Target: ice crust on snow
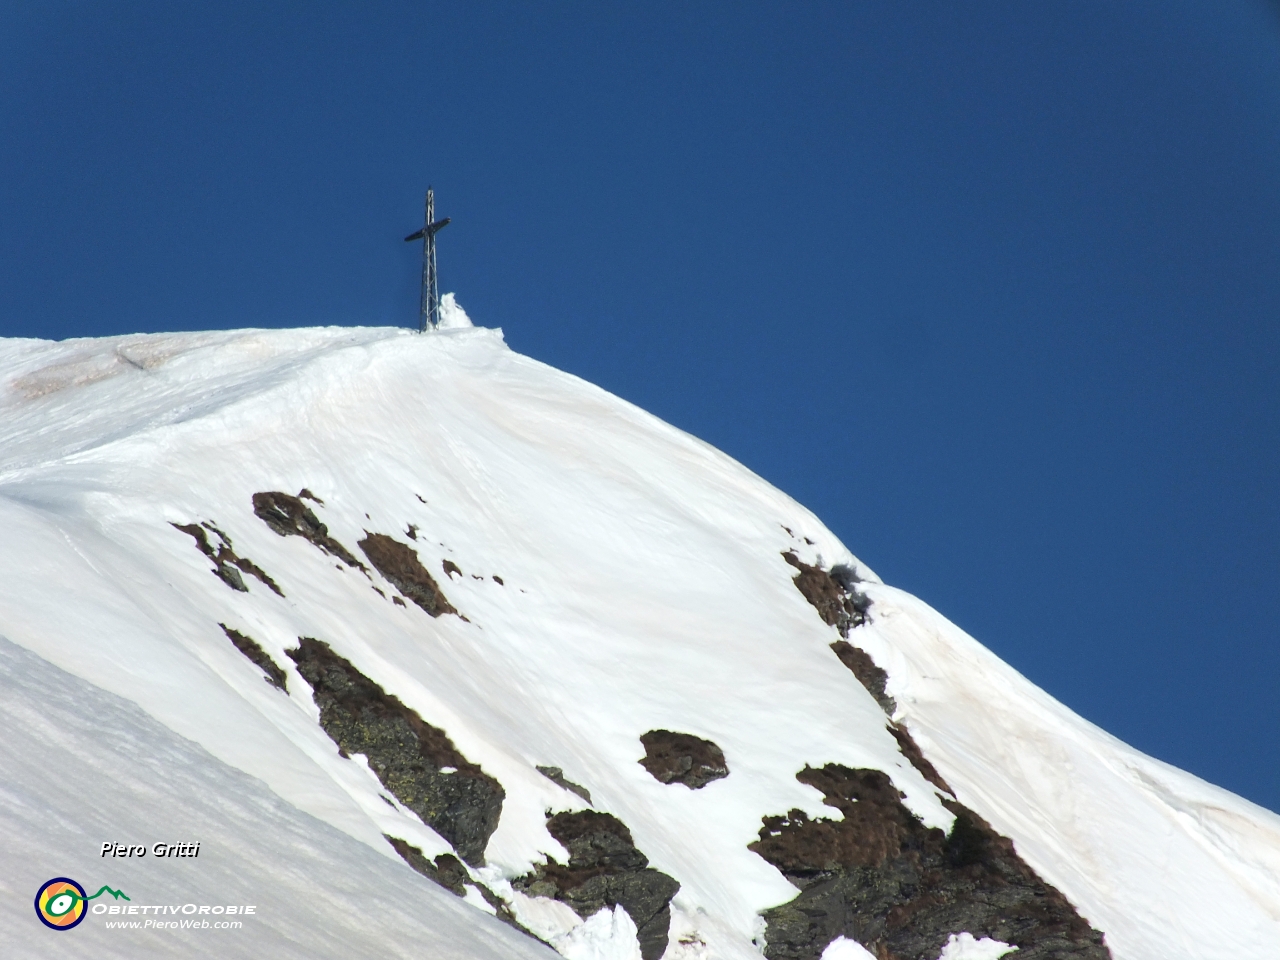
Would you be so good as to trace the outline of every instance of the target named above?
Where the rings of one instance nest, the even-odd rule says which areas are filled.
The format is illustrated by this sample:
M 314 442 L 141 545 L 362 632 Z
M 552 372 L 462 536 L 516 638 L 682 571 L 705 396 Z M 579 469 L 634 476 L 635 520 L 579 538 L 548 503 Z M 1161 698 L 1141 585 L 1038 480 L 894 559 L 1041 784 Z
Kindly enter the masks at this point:
M 585 808 L 585 802 L 536 770 L 553 765 L 626 824 L 653 866 L 678 880 L 667 960 L 758 957 L 759 911 L 793 898 L 796 889 L 749 849 L 765 816 L 799 808 L 811 817 L 840 816 L 794 774 L 829 763 L 885 770 L 925 823 L 947 829 L 952 818 L 885 729 L 884 713 L 828 647 L 838 637 L 796 590 L 783 555 L 855 569 L 873 606 L 856 640 L 889 675 L 888 691 L 921 748 L 962 802 L 1014 840 L 1022 857 L 1103 932 L 1117 960 L 1266 957 L 1280 938 L 1280 817 L 1129 748 L 1063 707 L 921 601 L 882 583 L 809 512 L 718 451 L 585 382 L 513 353 L 447 298 L 439 332 L 346 328 L 155 335 L 61 342 L 0 340 L 0 633 L 42 661 L 146 712 L 140 743 L 164 732 L 271 799 L 276 814 L 344 839 L 314 864 L 335 884 L 337 875 L 388 876 L 486 932 L 502 925 L 411 872 L 382 838 L 396 835 L 433 857 L 450 847 L 387 794 L 362 757 L 343 757 L 321 729 L 309 688 L 284 651 L 317 636 L 448 737 L 507 790 L 502 815 L 477 878 L 515 903 L 517 916 L 571 958 L 633 957 L 635 924 L 619 909 L 581 920 L 564 904 L 521 897 L 507 883 L 547 856 L 568 860 L 545 826 L 546 813 Z M 368 533 L 418 532 L 412 546 L 436 573 L 447 558 L 464 573 L 439 583 L 465 620 L 397 606 L 299 537 L 281 538 L 252 514 L 253 492 L 308 488 L 325 501 L 314 511 L 348 549 Z M 640 766 L 642 733 L 665 728 L 715 742 L 732 773 L 697 790 L 657 782 Z M 284 590 L 280 598 L 249 578 L 247 594 L 230 591 L 173 523 L 214 522 Z M 0 852 L 6 876 L 28 859 L 53 877 L 78 848 L 71 835 L 42 849 L 37 839 Z M 268 685 L 218 625 L 249 634 L 287 674 L 288 696 Z M 477 940 L 467 956 L 511 956 L 507 932 L 532 956 L 547 950 L 504 927 L 500 940 Z M 347 931 L 352 954 L 385 949 L 376 930 Z M 32 805 L 49 789 L 88 789 L 68 771 L 65 782 L 30 788 Z M 17 684 L 17 709 L 34 710 L 43 693 Z M 861 946 L 841 940 L 827 950 L 834 960 L 853 960 Z M 254 933 L 243 938 L 245 957 L 271 951 Z M 267 869 L 246 873 L 246 889 L 275 882 Z

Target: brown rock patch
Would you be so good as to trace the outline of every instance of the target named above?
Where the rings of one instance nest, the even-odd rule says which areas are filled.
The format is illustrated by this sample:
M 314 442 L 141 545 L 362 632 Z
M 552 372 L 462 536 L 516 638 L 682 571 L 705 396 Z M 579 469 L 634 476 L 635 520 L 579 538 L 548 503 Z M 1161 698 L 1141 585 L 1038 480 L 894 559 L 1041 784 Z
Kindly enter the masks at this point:
M 256 641 L 244 634 L 219 623 L 225 634 L 242 654 L 262 670 L 267 681 L 281 690 L 286 691 L 287 678 L 285 673 Z
M 592 803 L 590 792 L 584 787 L 567 779 L 560 767 L 536 765 L 538 772 L 559 786 L 575 794 L 590 804 Z
M 896 703 L 886 692 L 888 676 L 884 670 L 877 666 L 868 653 L 844 640 L 838 640 L 829 645 L 840 660 L 872 695 L 887 714 L 892 716 L 896 709 Z
M 457 610 L 448 601 L 431 575 L 421 563 L 415 550 L 387 535 L 374 533 L 367 536 L 357 543 L 375 568 L 405 596 L 434 618 L 446 614 L 457 614 Z
M 170 523 L 172 527 L 193 537 L 199 550 L 215 563 L 212 572 L 231 588 L 239 592 L 249 592 L 240 573 L 247 573 L 255 577 L 279 596 L 284 596 L 282 591 L 270 576 L 248 558 L 238 556 L 235 552 L 229 537 L 211 524 L 199 525 Z M 216 551 L 209 540 L 206 529 L 218 536 L 220 543 Z
M 954 792 L 929 760 L 925 758 L 920 748 L 914 740 L 905 724 L 891 723 L 886 726 L 888 730 L 898 743 L 900 751 L 903 755 L 922 776 L 927 781 L 954 797 Z
M 867 622 L 870 602 L 866 596 L 853 589 L 854 579 L 849 571 L 839 568 L 828 571 L 801 561 L 792 550 L 782 553 L 784 560 L 800 572 L 792 579 L 797 588 L 816 610 L 825 623 L 837 627 L 842 637 L 847 639 L 850 630 Z
M 653 730 L 641 735 L 640 740 L 646 751 L 646 756 L 638 762 L 656 779 L 665 784 L 680 783 L 692 789 L 699 789 L 711 782 L 728 776 L 729 772 L 722 750 L 713 742 L 688 734 L 664 730 Z
M 321 522 L 299 497 L 276 491 L 253 493 L 252 500 L 255 515 L 265 522 L 269 528 L 282 537 L 299 536 L 351 567 L 367 572 L 366 568 L 340 543 L 328 534 L 327 526 Z M 312 497 L 316 503 L 322 502 Z
M 1019 858 L 1012 842 L 996 833 L 982 818 L 954 800 L 942 801 L 957 817 L 950 833 L 926 826 L 901 803 L 901 795 L 883 771 L 850 769 L 832 763 L 818 770 L 807 766 L 796 778 L 822 791 L 825 803 L 841 812 L 843 820 L 811 819 L 796 810 L 784 817 L 765 817 L 759 840 L 749 847 L 777 868 L 802 891 L 793 901 L 765 912 L 768 960 L 814 960 L 839 935 L 859 941 L 880 960 L 935 960 L 951 935 L 969 931 L 975 938 L 990 937 L 1018 947 L 1021 960 L 1110 960 L 1102 934 L 1091 928 L 1060 892 L 1040 878 Z

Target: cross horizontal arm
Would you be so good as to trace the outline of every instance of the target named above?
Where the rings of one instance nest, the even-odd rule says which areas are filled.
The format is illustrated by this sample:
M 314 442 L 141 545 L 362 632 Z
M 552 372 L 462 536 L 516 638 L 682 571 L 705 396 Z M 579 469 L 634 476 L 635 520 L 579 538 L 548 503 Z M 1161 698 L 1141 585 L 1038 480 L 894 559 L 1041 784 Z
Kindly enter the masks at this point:
M 445 226 L 451 222 L 451 218 L 444 218 L 406 237 L 404 242 L 410 242 L 424 238 L 424 236 L 432 236 Z

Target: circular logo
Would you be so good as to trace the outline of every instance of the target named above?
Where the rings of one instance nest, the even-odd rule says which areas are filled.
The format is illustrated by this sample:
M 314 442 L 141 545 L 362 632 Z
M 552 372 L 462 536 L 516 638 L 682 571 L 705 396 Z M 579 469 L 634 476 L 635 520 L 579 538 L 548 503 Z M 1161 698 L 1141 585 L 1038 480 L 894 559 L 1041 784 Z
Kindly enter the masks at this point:
M 68 878 L 55 878 L 46 882 L 39 890 L 35 899 L 35 909 L 38 917 L 45 925 L 55 930 L 65 930 L 74 927 L 83 920 L 86 910 L 86 894 L 84 888 L 77 882 Z

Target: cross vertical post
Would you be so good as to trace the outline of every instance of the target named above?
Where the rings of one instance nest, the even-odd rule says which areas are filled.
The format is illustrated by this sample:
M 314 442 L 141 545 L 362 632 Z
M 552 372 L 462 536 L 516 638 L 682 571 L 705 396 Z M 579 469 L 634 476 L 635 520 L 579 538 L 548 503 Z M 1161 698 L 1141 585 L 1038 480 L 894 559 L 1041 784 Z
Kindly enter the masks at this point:
M 406 242 L 423 239 L 423 249 L 422 283 L 420 305 L 419 332 L 437 328 L 439 321 L 439 298 L 436 259 L 435 234 L 450 222 L 450 217 L 438 221 L 434 220 L 434 198 L 433 189 L 429 186 L 426 193 L 424 219 L 424 228 L 405 238 Z

